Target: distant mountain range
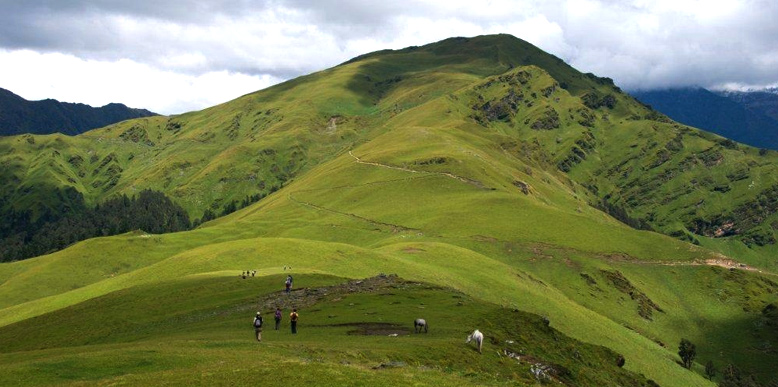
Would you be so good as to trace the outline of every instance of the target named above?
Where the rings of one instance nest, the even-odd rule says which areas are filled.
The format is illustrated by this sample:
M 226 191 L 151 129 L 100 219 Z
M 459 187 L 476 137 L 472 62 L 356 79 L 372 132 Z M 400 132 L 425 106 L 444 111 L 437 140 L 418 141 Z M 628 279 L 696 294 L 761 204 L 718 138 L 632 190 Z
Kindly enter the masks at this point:
M 129 119 L 153 116 L 158 114 L 144 109 L 134 109 L 118 103 L 113 103 L 97 108 L 85 104 L 60 102 L 52 99 L 47 99 L 39 101 L 28 101 L 8 90 L 0 88 L 0 135 L 35 134 L 48 134 L 57 132 L 69 135 L 76 135 L 86 131 Z
M 700 88 L 682 88 L 676 89 L 631 92 L 633 96 L 676 121 L 712 132 L 737 141 L 757 147 L 778 150 L 778 94 L 770 91 L 750 92 L 715 92 Z
M 729 98 L 745 106 L 747 109 L 762 113 L 775 120 L 778 120 L 778 88 L 772 88 L 761 91 L 751 91 L 747 92 L 731 91 L 718 92 L 718 94 Z

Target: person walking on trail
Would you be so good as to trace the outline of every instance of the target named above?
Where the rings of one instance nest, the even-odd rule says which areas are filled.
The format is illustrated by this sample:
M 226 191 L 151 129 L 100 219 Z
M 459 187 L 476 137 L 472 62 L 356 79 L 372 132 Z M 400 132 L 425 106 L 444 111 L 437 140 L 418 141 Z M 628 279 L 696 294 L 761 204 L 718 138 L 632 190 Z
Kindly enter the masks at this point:
M 277 307 L 274 317 L 275 321 L 275 330 L 279 330 L 282 317 L 282 312 L 280 308 L 281 307 Z
M 291 333 L 296 335 L 297 331 L 297 324 L 299 316 L 298 315 L 297 310 L 295 307 L 290 315 L 291 327 Z
M 293 285 L 293 279 L 291 275 L 288 275 L 286 279 L 285 284 L 286 293 L 290 293 Z
M 260 312 L 258 311 L 253 321 L 253 325 L 255 330 L 256 340 L 261 343 L 261 336 L 263 321 L 263 319 Z

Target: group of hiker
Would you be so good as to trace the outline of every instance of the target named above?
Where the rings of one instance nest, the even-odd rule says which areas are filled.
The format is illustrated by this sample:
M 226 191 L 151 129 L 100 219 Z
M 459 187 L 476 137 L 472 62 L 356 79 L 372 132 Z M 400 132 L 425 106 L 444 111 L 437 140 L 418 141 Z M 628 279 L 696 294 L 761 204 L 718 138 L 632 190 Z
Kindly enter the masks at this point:
M 248 277 L 255 277 L 255 276 L 257 272 L 256 270 L 245 270 L 247 271 L 243 271 L 239 277 L 243 278 L 241 279 L 245 279 Z
M 256 340 L 259 342 L 263 341 L 261 335 L 264 321 L 260 311 L 258 311 L 255 316 L 252 324 L 255 330 Z M 299 316 L 295 307 L 290 314 L 290 325 L 292 334 L 297 334 L 297 324 Z M 277 307 L 274 314 L 275 326 L 275 330 L 279 330 L 282 318 L 282 311 L 280 307 Z
M 256 340 L 261 343 L 261 335 L 263 324 L 263 318 L 259 310 L 253 320 L 252 324 L 255 329 Z M 290 314 L 290 326 L 292 335 L 297 333 L 297 324 L 299 316 L 295 307 Z M 275 330 L 279 330 L 282 318 L 282 311 L 280 307 L 277 307 L 274 313 Z M 290 293 L 293 285 L 293 277 L 289 274 L 285 280 L 285 293 Z M 252 277 L 255 275 L 256 271 L 251 272 Z M 287 271 L 287 266 L 284 266 L 284 270 Z

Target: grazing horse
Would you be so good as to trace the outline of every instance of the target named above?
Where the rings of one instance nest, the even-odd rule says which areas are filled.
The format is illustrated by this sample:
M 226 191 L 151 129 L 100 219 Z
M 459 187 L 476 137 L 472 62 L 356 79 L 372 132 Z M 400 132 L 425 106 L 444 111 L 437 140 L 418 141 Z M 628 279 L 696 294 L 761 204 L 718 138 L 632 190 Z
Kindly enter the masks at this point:
M 428 324 L 425 319 L 422 319 L 418 318 L 420 319 L 415 319 L 414 324 L 414 333 L 420 333 L 423 328 L 426 334 L 428 331 Z
M 465 343 L 469 343 L 474 340 L 477 345 L 479 353 L 482 353 L 483 335 L 480 331 L 476 329 L 473 333 L 469 335 Z

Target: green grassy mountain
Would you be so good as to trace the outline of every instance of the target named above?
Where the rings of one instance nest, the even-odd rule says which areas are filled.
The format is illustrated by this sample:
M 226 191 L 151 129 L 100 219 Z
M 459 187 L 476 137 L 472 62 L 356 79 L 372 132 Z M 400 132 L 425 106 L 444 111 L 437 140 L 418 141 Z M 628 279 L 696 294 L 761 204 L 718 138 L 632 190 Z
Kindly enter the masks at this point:
M 412 376 L 428 384 L 533 384 L 532 366 L 564 370 L 553 378 L 566 384 L 610 384 L 711 385 L 703 375 L 704 363 L 712 360 L 720 370 L 729 363 L 765 382 L 774 379 L 778 330 L 771 311 L 778 301 L 775 259 L 776 156 L 674 122 L 625 95 L 607 79 L 579 73 L 564 62 L 510 35 L 449 39 L 422 47 L 377 52 L 196 113 L 132 120 L 76 136 L 19 136 L 0 139 L 3 206 L 16 209 L 67 205 L 63 190 L 76 189 L 93 205 L 113 195 L 149 188 L 165 192 L 195 217 L 253 197 L 262 200 L 191 231 L 158 235 L 139 232 L 85 241 L 53 254 L 0 266 L 0 335 L 6 378 L 56 384 L 70 382 L 184 383 L 188 380 L 244 382 L 292 373 L 333 385 L 351 376 L 389 385 Z M 391 273 L 430 289 L 426 294 L 398 288 L 385 297 L 355 288 L 353 299 L 337 296 L 308 303 L 276 293 L 288 265 L 300 287 L 320 289 L 343 281 Z M 256 308 L 268 312 L 277 304 L 302 307 L 315 336 L 267 335 L 267 347 L 250 342 L 248 319 Z M 388 336 L 365 338 L 347 334 L 344 327 L 402 323 L 425 315 L 443 330 L 435 339 L 395 342 Z M 678 365 L 677 344 L 683 337 L 697 344 L 699 354 L 691 371 Z M 487 334 L 487 351 L 479 357 L 459 342 L 475 327 Z M 619 354 L 626 360 L 623 370 L 605 365 Z M 48 321 L 68 321 L 66 330 L 46 329 Z M 260 279 L 238 279 L 238 273 L 257 269 Z M 248 364 L 244 358 L 258 352 L 262 363 Z M 374 367 L 395 361 L 406 365 L 398 368 Z M 464 296 L 462 313 L 450 301 Z M 25 340 L 14 339 L 22 332 L 37 332 Z
M 95 108 L 84 104 L 66 103 L 51 99 L 36 101 L 28 101 L 8 90 L 0 88 L 0 136 L 15 135 L 27 133 L 34 134 L 40 134 L 61 133 L 69 135 L 73 135 L 121 121 L 130 119 L 157 115 L 145 109 L 133 109 L 119 103 L 111 103 L 104 106 Z

